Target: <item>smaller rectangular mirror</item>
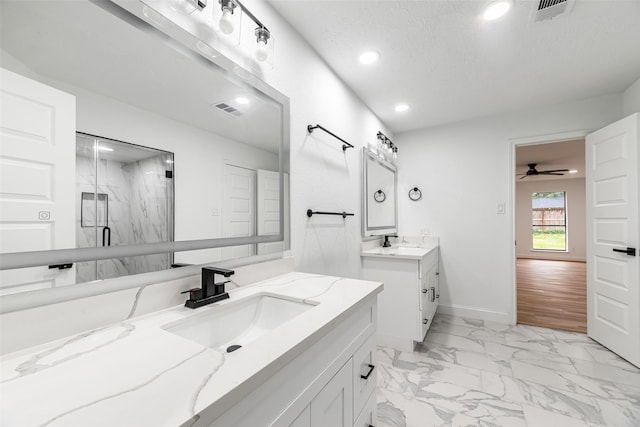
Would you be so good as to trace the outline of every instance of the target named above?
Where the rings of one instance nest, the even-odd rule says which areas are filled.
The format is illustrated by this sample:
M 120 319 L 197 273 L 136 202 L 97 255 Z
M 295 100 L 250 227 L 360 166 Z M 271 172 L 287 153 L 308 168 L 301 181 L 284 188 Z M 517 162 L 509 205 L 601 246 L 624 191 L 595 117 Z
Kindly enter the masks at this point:
M 370 150 L 363 148 L 363 236 L 373 236 L 397 233 L 397 170 L 394 165 L 380 158 Z

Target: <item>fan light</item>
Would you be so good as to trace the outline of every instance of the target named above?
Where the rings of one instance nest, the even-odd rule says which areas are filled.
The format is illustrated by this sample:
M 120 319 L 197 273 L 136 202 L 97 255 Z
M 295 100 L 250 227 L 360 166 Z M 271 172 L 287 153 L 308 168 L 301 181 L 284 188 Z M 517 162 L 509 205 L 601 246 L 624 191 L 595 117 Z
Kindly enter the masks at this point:
M 569 170 L 568 173 L 573 174 L 577 173 L 579 171 L 574 169 L 573 170 Z

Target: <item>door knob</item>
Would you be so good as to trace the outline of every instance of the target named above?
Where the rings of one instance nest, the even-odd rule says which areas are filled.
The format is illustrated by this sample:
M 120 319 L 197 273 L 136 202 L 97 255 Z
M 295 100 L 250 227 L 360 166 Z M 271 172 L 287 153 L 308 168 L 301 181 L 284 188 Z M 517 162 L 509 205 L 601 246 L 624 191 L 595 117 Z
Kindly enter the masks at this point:
M 635 256 L 636 254 L 636 249 L 627 247 L 626 249 L 618 249 L 614 248 L 613 251 L 615 252 L 624 253 L 627 255 L 631 256 Z

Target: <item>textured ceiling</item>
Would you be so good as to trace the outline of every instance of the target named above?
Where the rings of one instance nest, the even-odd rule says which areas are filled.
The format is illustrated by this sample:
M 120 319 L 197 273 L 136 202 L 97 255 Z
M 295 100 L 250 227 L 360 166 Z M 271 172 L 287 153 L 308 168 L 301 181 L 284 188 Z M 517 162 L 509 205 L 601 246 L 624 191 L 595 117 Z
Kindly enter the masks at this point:
M 295 28 L 354 91 L 394 132 L 399 132 L 503 112 L 547 105 L 623 91 L 640 76 L 640 0 L 577 0 L 571 14 L 535 24 L 531 19 L 537 1 L 517 0 L 509 14 L 494 22 L 484 22 L 480 17 L 487 1 L 384 1 L 268 0 L 271 5 Z M 366 49 L 378 50 L 381 60 L 370 66 L 362 66 L 356 59 Z M 400 115 L 392 108 L 400 101 L 410 104 L 411 110 Z

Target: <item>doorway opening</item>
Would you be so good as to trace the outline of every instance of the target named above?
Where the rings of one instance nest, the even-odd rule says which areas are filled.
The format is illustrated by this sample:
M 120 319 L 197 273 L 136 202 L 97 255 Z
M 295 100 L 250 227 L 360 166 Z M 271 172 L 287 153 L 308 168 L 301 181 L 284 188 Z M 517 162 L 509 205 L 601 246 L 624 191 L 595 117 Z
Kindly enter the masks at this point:
M 587 329 L 586 252 L 585 144 L 583 136 L 564 140 L 527 142 L 515 145 L 515 213 L 514 217 L 516 242 L 515 263 L 515 293 L 516 323 L 586 333 Z

